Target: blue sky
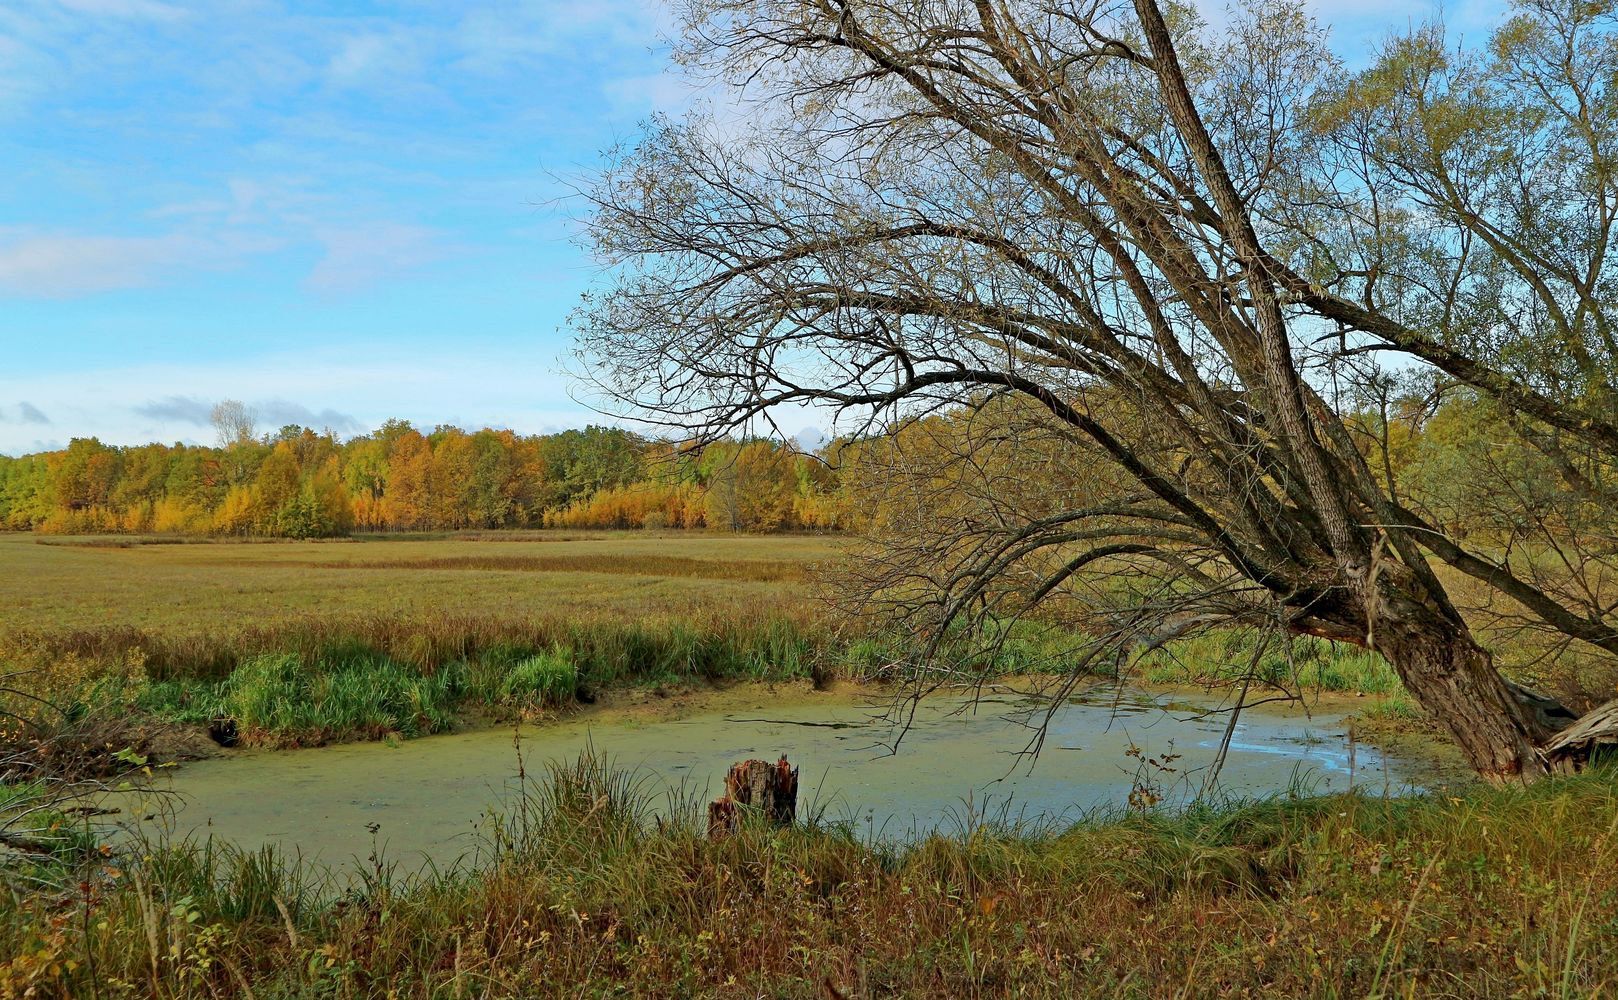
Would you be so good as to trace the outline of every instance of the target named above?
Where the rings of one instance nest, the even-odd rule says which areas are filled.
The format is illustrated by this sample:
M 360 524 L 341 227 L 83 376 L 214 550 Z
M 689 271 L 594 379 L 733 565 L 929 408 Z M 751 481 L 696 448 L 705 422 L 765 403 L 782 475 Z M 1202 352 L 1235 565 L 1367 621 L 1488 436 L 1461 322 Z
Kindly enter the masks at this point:
M 653 110 L 678 110 L 690 91 L 668 68 L 663 39 L 674 25 L 663 5 L 645 0 L 561 0 L 310 4 L 257 0 L 0 0 L 0 343 L 0 454 L 45 450 L 91 434 L 113 443 L 211 439 L 205 413 L 221 397 L 248 401 L 268 427 L 295 421 L 355 434 L 396 415 L 425 426 L 443 422 L 542 431 L 583 424 L 593 415 L 570 397 L 559 359 L 569 348 L 567 314 L 597 270 L 570 239 L 579 206 L 567 200 L 567 179 L 586 175 L 602 149 L 629 136 Z M 1386 0 L 1317 5 L 1345 55 L 1434 8 Z M 1501 3 L 1479 0 L 1448 6 L 1450 24 L 1479 33 L 1500 16 Z

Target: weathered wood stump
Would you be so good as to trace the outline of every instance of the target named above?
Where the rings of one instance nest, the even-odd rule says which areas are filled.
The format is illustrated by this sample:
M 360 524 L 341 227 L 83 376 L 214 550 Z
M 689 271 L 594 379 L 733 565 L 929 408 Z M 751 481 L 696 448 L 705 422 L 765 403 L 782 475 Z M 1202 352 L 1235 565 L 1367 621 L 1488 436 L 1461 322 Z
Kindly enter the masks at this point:
M 710 840 L 717 840 L 729 835 L 735 831 L 739 822 L 737 804 L 727 795 L 714 799 L 708 807 L 708 835 Z
M 772 825 L 789 826 L 795 819 L 798 779 L 798 769 L 792 767 L 784 755 L 774 764 L 759 760 L 747 760 L 731 766 L 725 780 L 726 793 L 709 804 L 709 838 L 718 838 L 735 833 L 744 808 L 757 811 L 768 817 Z
M 1572 770 L 1601 755 L 1618 751 L 1618 700 L 1613 700 L 1597 707 L 1563 729 L 1543 745 L 1540 752 L 1552 767 L 1561 770 Z

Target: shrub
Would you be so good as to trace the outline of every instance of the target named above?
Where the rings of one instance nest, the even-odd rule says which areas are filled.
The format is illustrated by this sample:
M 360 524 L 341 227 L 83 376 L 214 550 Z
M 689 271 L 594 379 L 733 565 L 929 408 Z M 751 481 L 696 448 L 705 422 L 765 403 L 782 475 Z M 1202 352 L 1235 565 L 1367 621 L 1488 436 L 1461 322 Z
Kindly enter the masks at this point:
M 503 702 L 518 704 L 526 707 L 553 706 L 572 701 L 578 685 L 578 672 L 569 654 L 562 650 L 535 654 L 519 661 L 504 675 L 500 685 L 500 698 Z

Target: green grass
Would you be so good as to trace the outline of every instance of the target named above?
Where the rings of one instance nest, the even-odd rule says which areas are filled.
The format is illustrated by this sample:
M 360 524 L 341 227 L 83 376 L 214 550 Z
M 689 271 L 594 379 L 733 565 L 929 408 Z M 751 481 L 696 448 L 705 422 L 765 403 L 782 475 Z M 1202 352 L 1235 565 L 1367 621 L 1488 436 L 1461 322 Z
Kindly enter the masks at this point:
M 25 880 L 40 876 L 41 869 L 68 864 L 94 854 L 97 843 L 95 836 L 84 820 L 69 814 L 69 810 L 84 804 L 84 800 L 75 789 L 62 787 L 54 783 L 35 780 L 0 782 L 0 848 L 15 852 L 10 860 L 15 863 Z
M 451 634 L 398 632 L 392 641 L 370 642 L 362 629 L 316 634 L 278 633 L 269 648 L 300 651 L 220 654 L 229 663 L 221 669 L 212 655 L 199 658 L 206 670 L 132 686 L 134 705 L 161 718 L 199 724 L 222 716 L 236 720 L 244 743 L 270 746 L 311 745 L 395 734 L 411 737 L 452 729 L 459 714 L 474 708 L 506 715 L 571 705 L 581 685 L 659 684 L 727 680 L 789 680 L 809 677 L 812 663 L 835 658 L 836 650 L 804 626 L 789 619 L 769 618 L 758 621 L 673 622 L 561 621 L 515 623 L 510 627 Z
M 296 656 L 282 654 L 256 656 L 240 666 L 219 686 L 217 714 L 236 720 L 247 743 L 281 742 L 317 744 L 339 739 L 378 739 L 392 732 L 411 737 L 442 731 L 452 726 L 459 687 L 457 671 L 447 670 L 425 675 L 410 673 L 379 657 L 360 657 L 308 667 Z
M 497 829 L 473 868 L 408 872 L 377 856 L 345 879 L 271 850 L 243 851 L 208 843 L 156 845 L 70 873 L 57 891 L 0 894 L 0 995 L 131 997 L 262 997 L 649 996 L 826 998 L 828 982 L 841 996 L 1104 997 L 1606 996 L 1618 975 L 1618 775 L 1607 769 L 1523 789 L 1475 788 L 1461 795 L 1385 799 L 1350 795 L 1204 804 L 1188 811 L 1099 814 L 1067 828 L 972 825 L 903 845 L 870 845 L 814 816 L 783 832 L 748 823 L 737 836 L 710 842 L 694 802 L 659 807 L 637 778 L 587 758 L 553 767 Z
M 570 651 L 564 649 L 538 652 L 521 658 L 504 669 L 489 672 L 486 691 L 482 696 L 485 701 L 529 707 L 552 706 L 570 703 L 575 696 L 580 676 Z
M 1253 662 L 1258 640 L 1251 631 L 1229 629 L 1173 641 L 1141 658 L 1142 675 L 1149 683 L 1171 684 L 1222 685 L 1240 681 L 1252 667 L 1254 681 L 1291 690 L 1317 690 L 1371 694 L 1394 694 L 1404 691 L 1399 678 L 1387 661 L 1376 653 L 1312 637 L 1296 637 L 1286 644 L 1271 642 Z
M 1385 721 L 1401 723 L 1418 721 L 1427 718 L 1419 706 L 1406 694 L 1401 691 L 1389 697 L 1376 701 L 1367 706 L 1359 715 L 1364 719 L 1374 721 Z

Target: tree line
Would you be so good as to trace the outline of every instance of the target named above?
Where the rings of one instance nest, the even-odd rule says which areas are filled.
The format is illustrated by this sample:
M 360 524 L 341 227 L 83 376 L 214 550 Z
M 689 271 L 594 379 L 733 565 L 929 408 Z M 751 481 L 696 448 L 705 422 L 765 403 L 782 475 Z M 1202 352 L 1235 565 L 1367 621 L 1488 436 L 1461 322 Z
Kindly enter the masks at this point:
M 220 443 L 119 446 L 77 437 L 64 450 L 0 459 L 0 529 L 62 534 L 132 533 L 312 538 L 371 532 L 533 528 L 664 528 L 754 532 L 881 530 L 935 533 L 944 517 L 969 523 L 998 516 L 995 505 L 1056 511 L 1064 504 L 1100 501 L 1126 487 L 1102 475 L 1106 465 L 1082 446 L 1042 425 L 1048 414 L 1003 400 L 984 400 L 860 436 L 837 439 L 810 453 L 768 438 L 718 440 L 699 447 L 602 425 L 537 435 L 442 425 L 425 434 L 404 420 L 390 420 L 371 433 L 340 441 L 333 433 L 292 425 L 257 437 L 239 422 L 224 429 Z M 1505 414 L 1478 394 L 1407 386 L 1362 404 L 1348 419 L 1366 459 L 1389 488 L 1454 537 L 1487 539 L 1494 546 L 1526 545 L 1542 537 L 1616 538 L 1611 507 L 1568 502 L 1554 466 L 1536 449 L 1513 445 Z
M 371 433 L 340 441 L 333 433 L 293 425 L 259 437 L 239 421 L 221 424 L 221 441 L 211 446 L 179 443 L 114 446 L 93 438 L 76 438 L 63 450 L 0 460 L 0 528 L 61 534 L 138 533 L 315 538 L 366 532 L 560 527 L 583 528 L 706 528 L 731 531 L 840 529 L 844 521 L 835 497 L 837 478 L 821 459 L 772 440 L 727 440 L 694 450 L 619 428 L 595 426 L 542 435 L 440 426 L 425 434 L 403 420 L 390 420 Z

